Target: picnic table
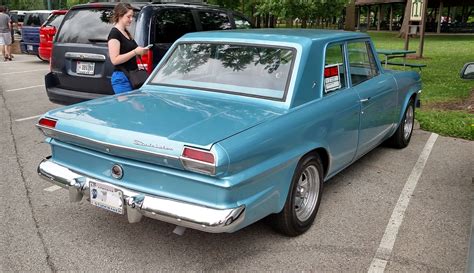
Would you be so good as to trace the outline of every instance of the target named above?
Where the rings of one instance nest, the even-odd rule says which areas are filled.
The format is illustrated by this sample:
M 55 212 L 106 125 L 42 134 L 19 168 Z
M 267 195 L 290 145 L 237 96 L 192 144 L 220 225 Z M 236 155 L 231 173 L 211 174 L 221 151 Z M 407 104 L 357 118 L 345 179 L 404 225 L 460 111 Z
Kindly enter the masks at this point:
M 409 54 L 417 53 L 416 52 L 415 50 L 394 50 L 384 49 L 380 49 L 376 52 L 381 55 L 384 55 L 385 60 L 384 61 L 384 66 L 387 67 L 387 65 L 393 65 L 406 67 L 415 68 L 419 68 L 421 72 L 421 68 L 426 67 L 426 65 L 424 64 L 407 63 L 406 60 L 406 56 Z M 402 58 L 404 62 L 396 62 L 390 61 L 390 60 L 395 58 Z

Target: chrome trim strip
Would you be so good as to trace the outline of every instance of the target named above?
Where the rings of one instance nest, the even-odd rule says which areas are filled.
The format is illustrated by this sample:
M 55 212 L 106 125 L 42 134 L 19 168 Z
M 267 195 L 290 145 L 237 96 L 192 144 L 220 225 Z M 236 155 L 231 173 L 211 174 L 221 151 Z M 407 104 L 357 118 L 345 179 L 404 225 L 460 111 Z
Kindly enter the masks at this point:
M 109 153 L 111 148 L 115 148 L 123 151 L 132 152 L 136 152 L 148 155 L 157 156 L 172 159 L 179 160 L 179 156 L 176 156 L 159 153 L 145 150 L 137 149 L 120 145 L 107 143 L 102 141 L 100 141 L 66 132 L 36 124 L 36 127 L 40 129 L 46 136 L 54 138 L 55 134 L 63 135 L 99 145 L 103 145 L 105 149 L 105 152 Z M 47 132 L 51 131 L 52 133 Z
M 73 59 L 83 60 L 92 61 L 104 61 L 106 60 L 106 56 L 101 54 L 86 53 L 76 52 L 66 52 L 65 55 L 66 58 Z
M 81 201 L 84 195 L 89 196 L 89 182 L 94 181 L 105 184 L 118 189 L 123 192 L 126 213 L 130 223 L 138 222 L 143 216 L 186 227 L 212 233 L 231 232 L 235 231 L 240 223 L 245 219 L 245 206 L 243 205 L 234 208 L 222 209 L 207 207 L 200 205 L 148 194 L 132 190 L 95 179 L 78 173 L 70 169 L 53 162 L 51 159 L 43 159 L 38 166 L 37 172 L 40 177 L 46 180 L 69 190 L 70 202 L 76 202 Z

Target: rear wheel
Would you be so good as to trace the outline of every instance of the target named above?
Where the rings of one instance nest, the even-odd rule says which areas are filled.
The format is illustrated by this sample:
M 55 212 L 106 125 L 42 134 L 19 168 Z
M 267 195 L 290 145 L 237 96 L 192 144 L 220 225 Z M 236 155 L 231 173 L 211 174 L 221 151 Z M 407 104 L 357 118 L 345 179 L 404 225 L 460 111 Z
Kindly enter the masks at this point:
M 311 226 L 314 221 L 316 215 L 320 204 L 323 185 L 323 176 L 321 160 L 318 155 L 311 155 L 302 159 L 299 163 L 293 176 L 290 190 L 285 204 L 283 210 L 279 213 L 273 216 L 273 225 L 276 230 L 285 235 L 290 236 L 297 236 L 307 231 Z
M 393 147 L 401 149 L 406 147 L 409 143 L 411 138 L 414 125 L 415 110 L 414 109 L 414 101 L 415 100 L 411 99 L 406 109 L 403 117 L 401 122 L 400 122 L 399 126 L 394 134 L 388 141 L 389 145 Z

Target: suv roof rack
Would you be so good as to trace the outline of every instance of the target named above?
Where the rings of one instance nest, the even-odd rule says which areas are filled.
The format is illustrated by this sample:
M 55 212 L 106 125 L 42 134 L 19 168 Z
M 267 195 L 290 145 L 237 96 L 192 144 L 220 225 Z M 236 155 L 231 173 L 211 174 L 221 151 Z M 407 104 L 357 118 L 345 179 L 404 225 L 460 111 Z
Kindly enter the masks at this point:
M 175 1 L 165 0 L 151 0 L 153 1 L 149 1 L 153 4 L 178 4 L 189 5 L 204 6 L 215 7 L 219 7 L 218 5 L 214 5 L 202 2 L 191 2 L 181 1 L 173 0 Z

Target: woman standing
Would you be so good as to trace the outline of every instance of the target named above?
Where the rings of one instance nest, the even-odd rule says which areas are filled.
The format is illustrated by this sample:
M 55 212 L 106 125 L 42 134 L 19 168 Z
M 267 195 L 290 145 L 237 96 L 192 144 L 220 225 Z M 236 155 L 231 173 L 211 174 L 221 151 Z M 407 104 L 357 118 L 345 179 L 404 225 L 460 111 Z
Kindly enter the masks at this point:
M 138 69 L 136 61 L 136 55 L 140 56 L 146 53 L 148 49 L 143 47 L 138 47 L 127 28 L 131 25 L 133 18 L 133 7 L 127 3 L 118 3 L 114 9 L 113 14 L 113 18 L 114 26 L 111 30 L 108 37 L 108 46 L 110 59 L 115 69 L 112 75 L 111 81 L 113 89 L 116 94 L 130 91 L 133 89 L 131 84 L 124 71 L 129 71 Z

